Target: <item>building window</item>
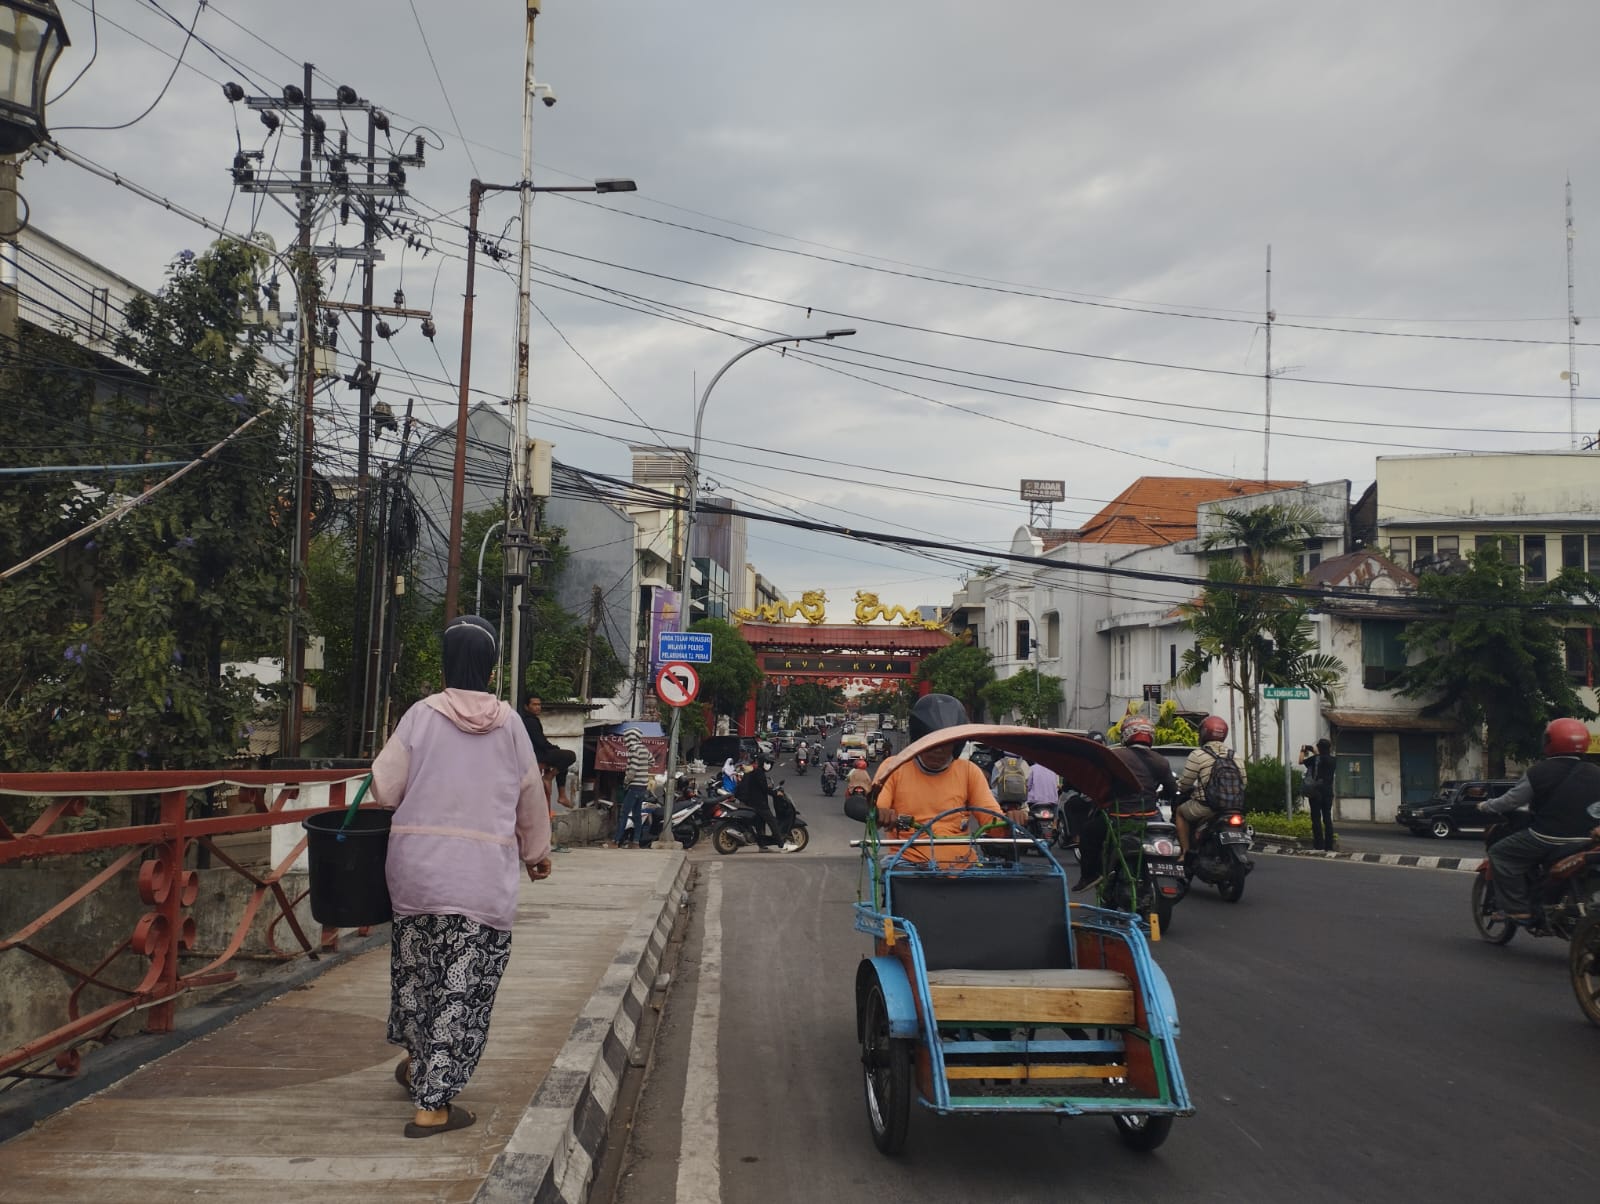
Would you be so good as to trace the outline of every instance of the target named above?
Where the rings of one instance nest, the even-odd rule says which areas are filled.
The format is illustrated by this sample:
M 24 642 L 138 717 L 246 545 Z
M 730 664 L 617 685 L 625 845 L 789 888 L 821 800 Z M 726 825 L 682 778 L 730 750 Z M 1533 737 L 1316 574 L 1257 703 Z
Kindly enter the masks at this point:
M 1570 681 L 1577 686 L 1590 687 L 1594 686 L 1595 633 L 1593 628 L 1565 628 L 1562 633 L 1565 652 L 1565 665 Z
M 1580 534 L 1568 534 L 1561 537 L 1562 568 L 1576 568 L 1580 570 L 1585 568 L 1584 545 L 1584 536 Z
M 1530 535 L 1523 537 L 1523 561 L 1526 581 L 1541 582 L 1546 581 L 1546 537 L 1542 535 Z
M 1029 659 L 1031 646 L 1031 634 L 1029 620 L 1016 620 L 1015 627 L 1015 659 L 1020 661 Z
M 1587 538 L 1588 565 L 1592 571 L 1600 571 L 1600 535 L 1591 534 Z
M 1434 554 L 1434 536 L 1419 536 L 1415 537 L 1415 545 L 1413 565 L 1419 564 L 1432 558 Z
M 1061 624 L 1059 612 L 1051 611 L 1044 614 L 1044 647 L 1043 656 L 1050 658 L 1057 658 L 1060 654 L 1060 634 Z
M 1398 620 L 1363 620 L 1361 624 L 1363 665 L 1363 685 L 1368 688 L 1381 688 L 1394 681 L 1406 666 L 1406 656 L 1402 639 L 1405 623 Z
M 1412 561 L 1412 541 L 1410 537 L 1393 537 L 1390 542 L 1389 551 L 1389 558 L 1402 568 L 1410 568 Z
M 1508 565 L 1515 566 L 1520 564 L 1520 537 L 1516 535 L 1477 535 L 1475 539 L 1475 550 L 1480 552 L 1493 544 L 1499 544 L 1503 562 Z
M 1453 535 L 1439 535 L 1436 540 L 1436 554 L 1442 558 L 1459 556 L 1459 536 Z
M 1176 644 L 1169 644 L 1169 680 L 1175 680 L 1178 674 L 1178 648 Z

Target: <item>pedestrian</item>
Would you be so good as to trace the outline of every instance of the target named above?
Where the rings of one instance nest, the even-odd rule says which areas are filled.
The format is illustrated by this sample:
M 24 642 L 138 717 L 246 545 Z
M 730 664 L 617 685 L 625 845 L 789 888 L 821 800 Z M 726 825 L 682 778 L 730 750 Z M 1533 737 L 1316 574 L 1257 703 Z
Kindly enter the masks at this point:
M 522 720 L 546 778 L 547 794 L 553 778 L 557 800 L 564 807 L 572 808 L 567 786 L 567 774 L 576 761 L 576 754 L 556 745 L 545 735 L 542 724 L 542 699 L 537 692 L 529 691 L 524 698 Z
M 371 794 L 378 805 L 394 809 L 385 873 L 394 915 L 391 939 L 391 1001 L 386 1040 L 407 1050 L 394 1072 L 415 1103 L 415 1117 L 404 1129 L 405 1137 L 418 1138 L 471 1126 L 475 1114 L 451 1102 L 467 1084 L 485 1047 L 491 1011 L 509 956 L 521 868 L 537 883 L 551 874 L 548 801 L 531 743 L 511 707 L 488 692 L 490 676 L 499 659 L 494 629 L 478 616 L 460 616 L 443 632 L 443 690 L 411 706 L 373 763 Z
M 1308 764 L 1306 790 L 1310 813 L 1314 849 L 1332 851 L 1334 847 L 1334 835 L 1331 818 L 1336 762 L 1329 738 L 1322 738 L 1318 741 L 1316 753 Z
M 624 733 L 627 750 L 627 761 L 622 799 L 618 809 L 613 847 L 628 848 L 635 842 L 629 840 L 627 830 L 631 819 L 636 837 L 642 838 L 643 830 L 642 804 L 648 792 L 653 765 L 653 758 L 639 731 L 630 727 Z M 638 839 L 641 847 L 645 841 Z

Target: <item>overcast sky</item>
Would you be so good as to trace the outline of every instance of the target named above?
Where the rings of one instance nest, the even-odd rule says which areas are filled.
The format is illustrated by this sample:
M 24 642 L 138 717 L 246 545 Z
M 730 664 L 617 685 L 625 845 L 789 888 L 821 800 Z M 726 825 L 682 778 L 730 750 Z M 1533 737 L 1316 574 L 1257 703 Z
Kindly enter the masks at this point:
M 696 391 L 741 344 L 729 334 L 859 329 L 823 366 L 767 352 L 746 359 L 720 383 L 708 406 L 706 475 L 737 501 L 864 529 L 925 534 L 964 546 L 1006 547 L 1028 513 L 1015 494 L 1023 476 L 1066 480 L 1056 526 L 1075 526 L 1140 475 L 1262 476 L 1264 255 L 1273 246 L 1273 477 L 1370 483 L 1377 454 L 1569 446 L 1563 178 L 1574 182 L 1578 313 L 1600 311 L 1600 176 L 1593 161 L 1600 9 L 1589 3 L 1062 3 L 1058 0 L 817 0 L 805 5 L 763 0 L 548 0 L 537 27 L 537 74 L 560 98 L 535 118 L 536 181 L 545 185 L 631 175 L 641 192 L 602 200 L 540 196 L 534 207 L 535 264 L 583 282 L 536 274 L 532 361 L 535 428 L 569 465 L 626 476 L 629 442 L 687 442 Z M 303 59 L 441 142 L 409 183 L 436 244 L 459 252 L 470 177 L 513 183 L 520 166 L 521 4 L 427 0 L 405 0 L 219 0 L 200 11 L 196 32 L 235 64 L 192 42 L 161 104 L 128 131 L 68 130 L 129 120 L 160 92 L 196 9 L 182 0 L 127 0 L 99 0 L 99 57 L 48 115 L 60 142 L 196 211 L 249 230 L 253 198 L 231 194 L 236 119 L 246 149 L 277 150 L 252 112 L 226 103 L 215 81 L 237 79 L 251 92 L 299 80 Z M 27 165 L 22 189 L 36 225 L 138 282 L 155 287 L 170 256 L 209 241 L 204 231 L 60 161 Z M 858 588 L 907 605 L 947 601 L 965 555 L 938 560 L 752 522 L 751 560 L 791 596 L 824 586 L 841 620 Z M 397 409 L 417 395 L 430 422 L 452 421 L 464 264 L 390 245 L 377 292 L 433 309 L 440 333 L 433 349 L 411 323 L 381 354 L 384 392 Z M 515 279 L 480 266 L 473 385 L 509 393 Z M 88 0 L 60 0 L 72 42 L 53 77 L 57 91 L 87 62 L 93 43 Z M 482 227 L 515 243 L 515 198 L 488 201 Z M 269 204 L 258 226 L 287 245 L 293 220 Z M 1578 429 L 1600 427 L 1600 405 L 1579 399 Z M 298 142 L 285 140 L 278 166 L 297 166 Z

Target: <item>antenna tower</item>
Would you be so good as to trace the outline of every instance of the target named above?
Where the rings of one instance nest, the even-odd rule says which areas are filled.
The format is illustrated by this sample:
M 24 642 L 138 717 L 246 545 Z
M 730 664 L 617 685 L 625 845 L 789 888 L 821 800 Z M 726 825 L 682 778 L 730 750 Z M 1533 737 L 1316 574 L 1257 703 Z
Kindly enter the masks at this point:
M 1566 179 L 1565 196 L 1566 264 L 1567 268 L 1568 330 L 1568 371 L 1564 374 L 1569 387 L 1569 424 L 1571 447 L 1576 450 L 1579 446 L 1576 398 L 1579 376 L 1576 366 L 1576 334 L 1579 321 L 1575 309 L 1574 264 L 1574 229 L 1570 173 Z

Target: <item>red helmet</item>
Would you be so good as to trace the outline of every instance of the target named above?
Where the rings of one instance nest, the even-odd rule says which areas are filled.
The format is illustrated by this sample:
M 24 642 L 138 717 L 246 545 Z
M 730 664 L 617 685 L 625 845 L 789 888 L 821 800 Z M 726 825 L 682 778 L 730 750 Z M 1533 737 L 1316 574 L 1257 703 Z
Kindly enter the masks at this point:
M 1579 755 L 1587 751 L 1590 741 L 1590 734 L 1587 728 L 1581 721 L 1574 718 L 1558 718 L 1547 724 L 1544 734 L 1544 756 L 1566 756 Z
M 1208 715 L 1201 723 L 1198 730 L 1200 744 L 1225 741 L 1229 733 L 1229 725 L 1225 719 L 1217 715 Z
M 1148 717 L 1142 714 L 1134 714 L 1126 717 L 1122 722 L 1120 736 L 1122 744 L 1127 745 L 1141 744 L 1147 746 L 1154 745 L 1154 725 Z
M 859 759 L 854 762 L 854 768 L 863 770 L 867 769 L 867 762 L 863 759 Z

